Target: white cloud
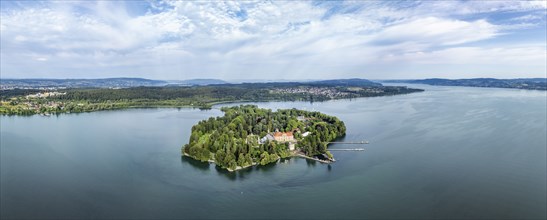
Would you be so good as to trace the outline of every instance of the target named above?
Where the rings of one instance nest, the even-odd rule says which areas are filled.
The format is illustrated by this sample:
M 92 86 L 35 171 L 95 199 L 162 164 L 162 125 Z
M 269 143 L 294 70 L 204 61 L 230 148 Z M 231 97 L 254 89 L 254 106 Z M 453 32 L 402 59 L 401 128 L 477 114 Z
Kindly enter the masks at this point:
M 510 20 L 517 21 L 524 21 L 528 22 L 531 21 L 535 21 L 545 19 L 545 15 L 537 14 L 527 14 L 522 16 L 516 17 Z
M 502 65 L 520 65 L 527 62 L 535 67 L 530 76 L 544 73 L 545 44 L 525 45 L 520 42 L 505 42 L 499 45 L 483 44 L 503 35 L 508 35 L 507 31 L 534 27 L 525 23 L 521 24 L 493 22 L 485 13 L 519 12 L 512 21 L 543 21 L 521 13 L 532 11 L 538 16 L 537 10 L 545 9 L 545 2 L 506 2 L 500 1 L 462 2 L 450 1 L 428 2 L 407 2 L 411 7 L 403 7 L 387 2 L 343 2 L 339 12 L 324 5 L 317 6 L 305 1 L 241 2 L 192 2 L 186 1 L 154 2 L 148 13 L 135 15 L 126 7 L 134 2 L 101 2 L 60 4 L 56 2 L 44 6 L 2 11 L 0 24 L 2 49 L 1 69 L 2 77 L 103 77 L 124 75 L 166 79 L 203 77 L 244 78 L 252 74 L 254 78 L 297 78 L 351 76 L 370 78 L 391 78 L 382 74 L 406 65 L 417 65 L 422 68 L 407 72 L 416 79 L 420 73 L 435 69 L 441 64 L 460 65 L 492 64 L 504 60 Z M 475 15 L 472 20 L 461 15 Z
M 539 64 L 547 60 L 547 55 L 545 51 L 544 45 L 518 45 L 510 47 L 490 47 L 486 48 L 480 47 L 456 47 L 428 52 L 419 51 L 417 52 L 410 52 L 391 56 L 389 62 L 395 63 L 399 62 L 403 62 L 419 64 L 457 64 L 461 65 L 470 64 L 515 64 L 528 63 L 528 65 Z
M 491 38 L 498 34 L 498 28 L 484 20 L 478 20 L 471 22 L 455 20 L 449 20 L 432 17 L 427 17 L 414 20 L 385 28 L 377 35 L 375 40 L 381 42 L 408 42 L 406 41 L 418 42 L 424 44 L 431 44 L 432 46 L 443 45 L 453 45 L 487 39 Z
M 422 13 L 432 14 L 452 15 L 457 14 L 462 15 L 507 12 L 524 12 L 536 10 L 544 10 L 547 8 L 546 1 L 520 1 L 500 0 L 495 1 L 430 1 L 422 2 L 416 11 Z

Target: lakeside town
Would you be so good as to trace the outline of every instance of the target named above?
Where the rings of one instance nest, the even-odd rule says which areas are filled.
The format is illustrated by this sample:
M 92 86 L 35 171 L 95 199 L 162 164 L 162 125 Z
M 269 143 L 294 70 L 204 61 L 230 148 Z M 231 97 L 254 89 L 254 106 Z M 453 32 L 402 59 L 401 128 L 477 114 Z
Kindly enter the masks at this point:
M 283 94 L 308 94 L 327 97 L 331 99 L 344 98 L 348 98 L 355 97 L 355 92 L 360 92 L 372 94 L 379 94 L 385 91 L 380 87 L 369 87 L 365 88 L 361 87 L 348 87 L 343 89 L 339 88 L 325 87 L 297 87 L 293 88 L 278 88 L 270 90 L 272 93 Z
M 284 88 L 272 89 L 271 91 L 272 93 L 285 94 L 309 94 L 325 96 L 329 98 L 346 97 L 351 95 L 351 94 L 347 92 L 343 92 L 337 89 L 333 88 L 311 87 L 298 87 L 296 88 Z
M 47 99 L 45 98 L 51 98 L 66 95 L 66 92 L 47 91 L 45 92 L 40 92 L 16 98 L 12 98 L 8 100 L 0 100 L 0 114 L 8 113 L 8 110 L 15 109 L 22 112 L 27 114 L 38 113 L 44 116 L 49 116 L 53 112 L 63 111 L 65 108 L 65 104 L 64 102 Z

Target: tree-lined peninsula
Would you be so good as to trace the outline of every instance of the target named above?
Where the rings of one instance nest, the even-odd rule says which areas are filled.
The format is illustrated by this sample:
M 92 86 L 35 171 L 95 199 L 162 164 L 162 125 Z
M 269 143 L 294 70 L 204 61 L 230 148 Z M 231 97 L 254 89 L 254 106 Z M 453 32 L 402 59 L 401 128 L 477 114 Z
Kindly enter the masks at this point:
M 312 157 L 319 155 L 333 161 L 333 156 L 327 149 L 328 143 L 345 135 L 346 129 L 345 124 L 336 117 L 317 112 L 313 112 L 295 109 L 284 109 L 275 111 L 259 108 L 254 105 L 243 105 L 232 107 L 222 107 L 223 117 L 211 117 L 193 126 L 189 142 L 181 148 L 183 155 L 205 162 L 212 162 L 221 167 L 232 171 L 258 164 L 263 165 L 275 162 L 281 158 L 285 158 L 293 156 Z
M 336 99 L 345 99 L 403 94 L 424 91 L 400 86 L 387 86 L 362 79 L 344 79 L 342 80 L 331 80 L 312 82 L 289 82 L 259 83 L 225 84 L 198 86 L 145 86 L 122 88 L 115 87 L 109 88 L 70 88 L 52 87 L 25 89 L 14 87 L 6 87 L 7 89 L 0 90 L 0 115 L 21 115 L 71 113 L 89 112 L 107 110 L 146 107 L 190 107 L 208 109 L 217 103 L 240 102 L 283 101 L 308 101 L 312 102 Z

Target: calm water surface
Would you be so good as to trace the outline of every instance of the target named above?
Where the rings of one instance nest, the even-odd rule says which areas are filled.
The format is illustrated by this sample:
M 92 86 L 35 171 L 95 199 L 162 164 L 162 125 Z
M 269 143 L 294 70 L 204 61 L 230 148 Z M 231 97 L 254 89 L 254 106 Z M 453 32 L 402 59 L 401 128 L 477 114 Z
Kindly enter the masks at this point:
M 338 161 L 330 166 L 300 159 L 290 159 L 271 166 L 256 167 L 234 173 L 228 173 L 211 165 L 180 157 L 180 147 L 188 141 L 191 126 L 200 120 L 221 115 L 218 110 L 204 111 L 188 109 L 137 109 L 51 116 L 13 117 L 1 116 L 0 180 L 1 218 L 275 218 L 546 218 L 546 194 L 547 96 L 545 92 L 516 90 L 455 87 L 412 86 L 426 88 L 426 92 L 407 95 L 314 103 L 294 102 L 257 103 L 261 108 L 295 108 L 320 111 L 340 118 L 347 124 L 347 141 L 370 140 L 364 152 L 333 152 Z M 340 144 L 330 148 L 346 148 Z

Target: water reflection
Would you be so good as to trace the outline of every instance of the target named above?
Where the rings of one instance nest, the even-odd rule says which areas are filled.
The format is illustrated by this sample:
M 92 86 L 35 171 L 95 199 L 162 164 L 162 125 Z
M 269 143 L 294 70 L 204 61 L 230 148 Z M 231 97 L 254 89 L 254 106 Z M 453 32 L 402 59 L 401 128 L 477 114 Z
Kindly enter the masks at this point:
M 255 166 L 249 167 L 239 170 L 232 172 L 229 171 L 218 166 L 215 166 L 215 168 L 217 172 L 217 174 L 226 178 L 230 180 L 242 180 L 247 179 L 247 176 L 252 174 L 259 166 Z
M 207 162 L 203 162 L 196 160 L 193 159 L 185 156 L 181 156 L 181 163 L 184 164 L 189 164 L 193 167 L 199 170 L 204 171 L 209 170 L 210 168 L 210 164 Z
M 218 175 L 225 177 L 230 180 L 237 180 L 237 171 L 235 172 L 231 172 L 227 170 L 215 165 L 215 170 L 216 170 Z
M 289 159 L 282 159 L 276 163 L 272 163 L 265 165 L 257 165 L 243 169 L 232 172 L 220 167 L 215 164 L 211 164 L 208 162 L 202 162 L 186 156 L 181 156 L 181 163 L 189 165 L 197 170 L 203 171 L 207 171 L 211 170 L 211 166 L 214 166 L 214 169 L 218 175 L 226 178 L 230 180 L 241 180 L 246 179 L 248 175 L 249 175 L 253 172 L 269 172 L 274 169 L 275 166 L 279 163 L 285 163 L 291 160 Z
M 249 167 L 241 170 L 239 170 L 235 172 L 237 175 L 238 179 L 246 179 L 249 174 L 250 176 L 253 171 L 253 167 Z
M 268 172 L 272 170 L 273 168 L 274 170 L 274 168 L 277 163 L 276 161 L 276 163 L 272 163 L 264 165 L 261 165 L 255 166 L 255 170 L 262 172 Z

